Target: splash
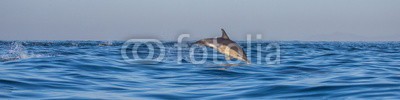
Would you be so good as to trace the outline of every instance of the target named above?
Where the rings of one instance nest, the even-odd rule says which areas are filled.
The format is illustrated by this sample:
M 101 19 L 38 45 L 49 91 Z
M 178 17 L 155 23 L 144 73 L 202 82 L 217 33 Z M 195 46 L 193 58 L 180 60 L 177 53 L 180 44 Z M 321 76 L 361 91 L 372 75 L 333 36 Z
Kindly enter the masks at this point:
M 106 41 L 100 44 L 98 45 L 101 46 L 113 46 L 113 41 Z
M 35 57 L 41 57 L 44 55 L 36 55 L 32 53 L 28 53 L 24 46 L 23 46 L 21 42 L 12 42 L 10 46 L 10 48 L 7 52 L 6 54 L 2 54 L 0 57 L 0 61 L 10 61 L 14 60 L 25 59 Z

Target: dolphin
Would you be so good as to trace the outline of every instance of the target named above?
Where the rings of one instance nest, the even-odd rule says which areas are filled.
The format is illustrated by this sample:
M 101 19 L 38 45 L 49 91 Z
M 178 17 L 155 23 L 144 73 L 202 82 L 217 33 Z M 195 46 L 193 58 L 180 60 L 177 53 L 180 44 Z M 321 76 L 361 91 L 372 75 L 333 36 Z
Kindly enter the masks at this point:
M 243 49 L 235 42 L 230 39 L 226 33 L 224 29 L 221 29 L 222 33 L 222 35 L 221 37 L 213 38 L 208 38 L 196 41 L 195 44 L 197 44 L 205 46 L 210 47 L 217 50 L 219 52 L 225 55 L 225 59 L 228 60 L 229 60 L 232 58 L 234 58 L 245 62 L 248 64 L 250 64 L 250 62 L 247 58 L 247 56 Z

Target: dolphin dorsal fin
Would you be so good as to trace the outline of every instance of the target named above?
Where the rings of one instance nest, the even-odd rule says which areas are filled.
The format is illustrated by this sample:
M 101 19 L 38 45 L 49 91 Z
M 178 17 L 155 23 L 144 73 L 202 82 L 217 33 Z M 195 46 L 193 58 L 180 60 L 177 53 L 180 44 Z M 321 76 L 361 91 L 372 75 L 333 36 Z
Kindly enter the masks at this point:
M 221 28 L 222 34 L 222 36 L 221 37 L 225 39 L 229 39 L 229 38 L 224 29 Z

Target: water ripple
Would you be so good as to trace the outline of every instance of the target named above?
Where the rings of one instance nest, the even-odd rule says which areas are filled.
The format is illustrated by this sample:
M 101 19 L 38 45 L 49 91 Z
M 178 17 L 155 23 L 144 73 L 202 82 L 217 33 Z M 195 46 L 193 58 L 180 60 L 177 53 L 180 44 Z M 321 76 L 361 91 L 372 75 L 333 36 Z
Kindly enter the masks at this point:
M 42 99 L 396 99 L 400 98 L 400 68 L 399 64 L 400 58 L 400 42 L 330 42 L 266 41 L 259 41 L 252 44 L 250 56 L 254 62 L 257 56 L 256 44 L 260 43 L 266 46 L 270 43 L 278 43 L 281 48 L 281 59 L 280 64 L 253 63 L 249 64 L 236 64 L 212 63 L 213 58 L 207 55 L 206 64 L 192 64 L 188 56 L 189 52 L 189 47 L 183 48 L 184 58 L 182 64 L 177 64 L 177 48 L 174 42 L 164 42 L 168 53 L 161 62 L 141 61 L 130 63 L 123 61 L 120 52 L 123 41 L 0 41 L 0 99 L 29 99 L 33 98 Z M 223 55 L 218 54 L 217 60 L 221 61 L 225 60 Z M 247 49 L 245 42 L 238 42 L 241 46 Z M 140 54 L 146 55 L 147 50 L 142 50 Z M 272 51 L 261 50 L 262 53 L 268 53 Z M 206 52 L 214 52 L 211 48 Z M 197 53 L 196 57 L 204 56 Z M 185 45 L 190 46 L 190 42 Z

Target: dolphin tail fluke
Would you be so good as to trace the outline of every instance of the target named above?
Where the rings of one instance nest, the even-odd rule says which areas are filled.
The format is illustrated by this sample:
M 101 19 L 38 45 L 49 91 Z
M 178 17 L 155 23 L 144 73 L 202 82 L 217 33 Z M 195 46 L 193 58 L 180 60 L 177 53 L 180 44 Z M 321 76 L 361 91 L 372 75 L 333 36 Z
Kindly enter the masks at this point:
M 246 61 L 247 64 L 251 64 L 251 62 L 250 61 Z

